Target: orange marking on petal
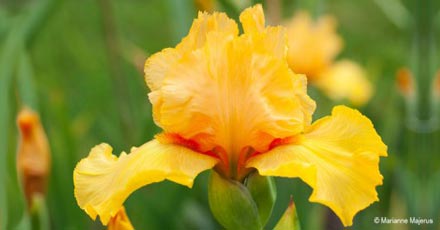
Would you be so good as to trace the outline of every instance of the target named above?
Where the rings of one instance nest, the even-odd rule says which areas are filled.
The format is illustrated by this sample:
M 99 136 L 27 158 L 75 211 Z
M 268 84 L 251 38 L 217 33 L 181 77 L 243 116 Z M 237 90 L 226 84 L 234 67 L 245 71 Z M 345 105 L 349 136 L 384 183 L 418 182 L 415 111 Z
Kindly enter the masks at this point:
M 218 159 L 226 165 L 228 166 L 228 158 L 226 153 L 225 150 L 220 147 L 216 147 L 210 150 L 205 150 L 205 147 L 200 143 L 196 140 L 192 138 L 191 139 L 187 139 L 176 133 L 160 133 L 162 134 L 158 134 L 154 137 L 160 142 L 164 144 L 173 144 L 185 147 L 192 150 L 202 154 L 210 156 Z
M 220 146 L 216 146 L 211 152 L 215 154 L 220 160 L 223 165 L 228 169 L 230 168 L 229 160 L 227 152 L 221 147 Z
M 202 152 L 200 150 L 200 145 L 195 140 L 183 138 L 181 135 L 174 133 L 164 133 L 156 135 L 156 139 L 157 139 L 162 143 L 174 144 L 182 146 L 198 152 Z
M 237 171 L 236 180 L 237 178 L 240 182 L 252 169 L 246 168 L 246 163 L 249 158 L 255 153 L 257 152 L 255 149 L 249 146 L 248 147 L 244 147 L 241 151 L 239 155 L 239 157 L 237 165 Z
M 272 150 L 274 148 L 282 145 L 291 144 L 297 141 L 298 138 L 294 136 L 290 136 L 292 137 L 281 138 L 277 138 L 272 141 L 269 146 L 269 150 Z

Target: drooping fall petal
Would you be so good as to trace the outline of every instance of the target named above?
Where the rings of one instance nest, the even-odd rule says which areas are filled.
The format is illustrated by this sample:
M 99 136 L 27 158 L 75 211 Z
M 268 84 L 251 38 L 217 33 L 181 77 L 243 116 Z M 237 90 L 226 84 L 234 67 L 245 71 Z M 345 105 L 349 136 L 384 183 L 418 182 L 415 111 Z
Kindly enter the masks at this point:
M 79 162 L 74 171 L 75 196 L 79 206 L 87 212 L 92 219 L 99 215 L 103 224 L 106 225 L 112 217 L 117 214 L 126 198 L 135 190 L 145 185 L 162 181 L 166 179 L 186 186 L 191 187 L 194 179 L 199 173 L 214 166 L 217 162 L 216 158 L 201 154 L 181 146 L 170 144 L 161 144 L 158 140 L 153 140 L 137 148 L 132 148 L 131 154 L 122 153 L 119 158 L 112 154 L 112 148 L 107 144 L 101 144 L 93 148 L 88 157 Z
M 352 219 L 357 212 L 365 208 L 378 199 L 375 187 L 382 184 L 382 176 L 379 171 L 379 157 L 387 155 L 387 148 L 376 132 L 371 122 L 357 111 L 343 106 L 338 106 L 333 109 L 332 116 L 325 117 L 315 122 L 303 135 L 293 138 L 292 143 L 276 147 L 268 152 L 255 156 L 248 161 L 247 166 L 256 168 L 261 175 L 289 177 L 299 177 L 313 188 L 313 192 L 309 201 L 318 202 L 328 206 L 336 213 L 346 227 L 352 225 Z

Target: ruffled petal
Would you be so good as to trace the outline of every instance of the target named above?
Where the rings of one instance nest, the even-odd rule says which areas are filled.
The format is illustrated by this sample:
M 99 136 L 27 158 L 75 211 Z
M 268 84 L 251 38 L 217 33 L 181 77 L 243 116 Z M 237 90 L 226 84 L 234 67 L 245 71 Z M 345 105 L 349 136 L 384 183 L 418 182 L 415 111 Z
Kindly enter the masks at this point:
M 93 148 L 88 157 L 79 162 L 74 171 L 75 196 L 80 207 L 85 210 L 90 217 L 94 220 L 98 214 L 104 226 L 109 222 L 110 218 L 117 214 L 126 198 L 135 190 L 145 185 L 162 181 L 166 179 L 190 187 L 192 186 L 194 178 L 201 172 L 214 166 L 218 162 L 215 158 L 195 152 L 187 148 L 181 146 L 170 144 L 162 144 L 155 139 L 137 148 L 132 149 L 130 154 L 122 153 L 119 158 L 112 154 L 112 147 L 107 144 L 101 144 Z
M 145 80 L 147 84 L 151 91 L 159 90 L 160 88 L 169 68 L 174 65 L 175 65 L 181 56 L 181 55 L 176 49 L 170 48 L 166 48 L 160 52 L 155 54 L 148 58 L 148 59 L 145 63 L 144 70 L 145 76 Z
M 262 5 L 259 4 L 252 7 L 250 7 L 244 10 L 240 15 L 240 23 L 241 21 L 243 27 L 244 33 L 257 33 L 263 31 L 265 28 L 265 20 Z
M 169 70 L 179 60 L 188 53 L 199 48 L 204 45 L 208 35 L 212 33 L 220 33 L 228 37 L 234 37 L 238 36 L 238 27 L 234 20 L 228 18 L 226 14 L 222 13 L 214 13 L 211 15 L 203 12 L 199 12 L 198 18 L 194 20 L 188 35 L 174 48 L 167 48 L 151 56 L 145 63 L 144 70 L 145 76 L 145 80 L 149 88 L 153 91 L 158 90 L 161 86 Z
M 299 177 L 314 189 L 309 201 L 321 203 L 331 208 L 339 217 L 345 226 L 352 226 L 352 219 L 357 212 L 365 208 L 378 199 L 375 187 L 382 184 L 382 176 L 379 170 L 379 156 L 387 156 L 387 148 L 378 135 L 369 119 L 362 115 L 358 111 L 342 106 L 338 106 L 333 109 L 332 116 L 325 117 L 312 124 L 304 135 L 293 137 L 290 144 L 277 146 L 268 152 L 256 156 L 249 159 L 246 166 L 256 168 L 261 175 L 289 177 Z
M 280 26 L 274 27 L 265 27 L 265 20 L 263 11 L 262 6 L 258 4 L 253 7 L 248 8 L 240 14 L 240 20 L 242 24 L 244 32 L 244 36 L 251 40 L 254 45 L 253 50 L 254 53 L 269 55 L 276 58 L 285 59 L 287 54 L 287 37 L 286 33 L 285 28 Z
M 310 124 L 312 115 L 315 108 L 315 102 L 307 96 L 306 80 L 304 76 L 294 74 L 289 68 L 286 62 L 286 56 L 287 48 L 285 30 L 280 27 L 264 27 L 264 17 L 261 4 L 243 11 L 241 18 L 245 32 L 237 38 L 231 31 L 226 33 L 219 30 L 213 30 L 203 35 L 202 41 L 193 38 L 197 31 L 206 31 L 201 27 L 212 28 L 208 25 L 228 24 L 217 14 L 208 16 L 204 14 L 200 15 L 187 38 L 183 41 L 185 49 L 192 47 L 193 51 L 183 54 L 173 66 L 168 66 L 166 71 L 162 71 L 162 66 L 155 72 L 166 72 L 166 76 L 161 83 L 160 89 L 154 91 L 148 94 L 153 105 L 153 116 L 157 124 L 168 133 L 177 133 L 186 139 L 193 139 L 197 136 L 204 136 L 206 145 L 201 148 L 206 150 L 215 146 L 220 146 L 229 154 L 232 161 L 236 161 L 243 148 L 250 146 L 259 151 L 266 151 L 271 141 L 275 138 L 282 138 L 300 133 Z M 183 50 L 182 45 L 178 45 L 176 49 Z M 225 22 L 215 22 L 221 19 Z M 147 68 L 146 73 L 151 70 Z
M 200 48 L 204 45 L 209 34 L 214 33 L 220 33 L 232 38 L 238 36 L 238 27 L 235 21 L 231 19 L 224 13 L 217 13 L 209 14 L 205 12 L 199 12 L 197 19 L 195 19 L 190 29 L 189 33 L 186 37 L 182 39 L 182 42 L 177 45 L 176 49 L 183 53 L 193 51 Z

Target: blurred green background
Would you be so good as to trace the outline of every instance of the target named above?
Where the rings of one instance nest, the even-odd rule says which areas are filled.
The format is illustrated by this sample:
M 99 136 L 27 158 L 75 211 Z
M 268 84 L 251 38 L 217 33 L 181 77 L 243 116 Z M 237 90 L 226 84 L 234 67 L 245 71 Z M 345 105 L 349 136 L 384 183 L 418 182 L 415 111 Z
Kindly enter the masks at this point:
M 27 105 L 39 112 L 50 142 L 52 154 L 52 170 L 47 199 L 51 229 L 104 229 L 98 221 L 94 222 L 78 207 L 73 195 L 72 173 L 76 163 L 87 155 L 91 147 L 102 142 L 111 143 L 116 153 L 141 145 L 161 131 L 152 121 L 151 106 L 147 98 L 148 89 L 143 80 L 143 64 L 147 56 L 167 47 L 174 47 L 188 31 L 192 21 L 197 16 L 197 5 L 191 0 L 133 0 L 121 1 L 99 0 L 66 1 L 46 0 L 0 0 L 0 229 L 29 229 L 29 220 L 25 213 L 25 203 L 17 178 L 15 163 L 18 135 L 15 119 L 20 107 Z M 377 188 L 380 200 L 358 214 L 355 219 L 353 229 L 440 229 L 440 100 L 433 90 L 432 83 L 439 64 L 440 39 L 436 36 L 440 28 L 440 5 L 439 1 L 397 0 L 331 0 L 291 1 L 280 1 L 282 18 L 287 18 L 300 9 L 308 10 L 316 17 L 323 14 L 333 14 L 338 21 L 338 31 L 344 40 L 344 48 L 339 57 L 352 59 L 364 66 L 375 89 L 375 95 L 365 107 L 357 108 L 370 118 L 389 149 L 389 158 L 381 158 L 381 171 L 384 176 L 384 185 Z M 207 198 L 207 172 L 197 178 L 193 190 L 167 181 L 137 190 L 126 202 L 127 213 L 136 229 L 221 229 L 210 213 Z M 324 206 L 308 202 L 311 189 L 299 180 L 277 179 L 278 197 L 268 230 L 274 225 L 286 208 L 292 194 L 303 229 L 339 229 L 337 221 Z M 415 79 L 416 97 L 409 99 L 401 95 L 396 87 L 395 72 L 404 65 L 411 70 Z M 230 17 L 237 18 L 238 12 L 256 2 L 262 2 L 264 7 L 276 1 L 244 1 L 220 0 L 215 2 L 216 10 L 226 11 Z M 373 217 L 432 218 L 434 225 L 400 225 L 374 224 Z M 309 91 L 318 106 L 314 119 L 330 114 L 332 106 L 348 102 L 343 101 L 333 102 L 311 86 Z

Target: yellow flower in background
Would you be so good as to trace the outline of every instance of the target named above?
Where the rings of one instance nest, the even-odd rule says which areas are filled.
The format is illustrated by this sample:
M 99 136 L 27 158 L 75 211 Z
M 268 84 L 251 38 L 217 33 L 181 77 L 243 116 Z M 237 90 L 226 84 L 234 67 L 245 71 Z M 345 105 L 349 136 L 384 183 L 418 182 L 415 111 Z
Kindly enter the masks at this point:
M 332 208 L 346 226 L 351 225 L 354 215 L 378 199 L 375 187 L 383 183 L 379 169 L 379 157 L 387 155 L 385 146 L 376 132 L 370 120 L 355 110 L 342 106 L 335 107 L 332 114 L 311 124 L 315 103 L 307 94 L 306 76 L 293 73 L 287 63 L 286 33 L 284 27 L 266 27 L 261 4 L 241 12 L 240 18 L 244 33 L 240 35 L 236 22 L 222 13 L 207 14 L 199 13 L 188 34 L 175 48 L 167 48 L 149 58 L 145 64 L 145 79 L 150 89 L 149 98 L 152 103 L 154 122 L 164 130 L 153 140 L 137 148 L 132 148 L 129 154 L 123 153 L 118 157 L 112 154 L 112 148 L 107 144 L 100 144 L 92 149 L 88 157 L 80 161 L 74 171 L 75 196 L 80 207 L 94 219 L 99 215 L 102 223 L 106 225 L 116 215 L 129 195 L 135 190 L 147 184 L 168 180 L 191 187 L 194 179 L 200 172 L 212 168 L 225 177 L 241 181 L 255 168 L 261 175 L 291 177 L 299 177 L 315 190 L 309 200 L 324 204 Z
M 304 11 L 302 11 L 295 14 L 293 18 L 285 24 L 287 28 L 288 44 L 289 48 L 287 58 L 289 65 L 295 73 L 305 74 L 312 83 L 321 73 L 332 65 L 333 61 L 342 49 L 342 39 L 336 32 L 336 21 L 333 17 L 327 16 L 319 18 L 317 22 L 313 21 L 308 13 Z
M 336 100 L 340 100 L 346 98 L 350 101 L 353 105 L 360 106 L 368 102 L 372 95 L 372 87 L 370 83 L 367 79 L 366 74 L 362 67 L 354 62 L 347 60 L 343 60 L 335 63 L 330 67 L 321 73 L 319 78 L 315 81 L 315 85 L 326 93 L 331 99 Z
M 315 86 L 320 89 L 330 98 L 334 100 L 348 99 L 353 105 L 360 106 L 368 102 L 372 95 L 372 87 L 364 70 L 357 64 L 351 61 L 345 60 L 334 63 L 335 58 L 341 50 L 342 46 L 342 39 L 336 32 L 336 22 L 334 18 L 329 16 L 324 16 L 320 18 L 315 23 L 311 18 L 307 12 L 298 12 L 291 20 L 286 23 L 288 39 L 288 59 L 289 65 L 294 72 L 306 75 L 309 81 Z

